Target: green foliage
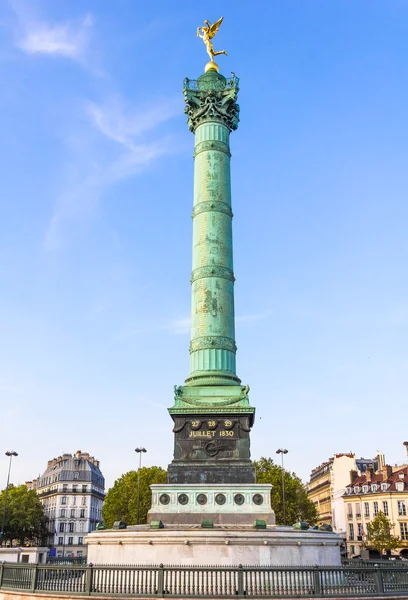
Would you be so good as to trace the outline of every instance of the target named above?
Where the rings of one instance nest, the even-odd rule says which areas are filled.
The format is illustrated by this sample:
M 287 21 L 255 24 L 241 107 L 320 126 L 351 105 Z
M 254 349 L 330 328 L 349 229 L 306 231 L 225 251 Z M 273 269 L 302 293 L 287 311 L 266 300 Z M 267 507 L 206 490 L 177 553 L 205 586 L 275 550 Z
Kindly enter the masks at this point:
M 366 548 L 376 549 L 381 552 L 384 551 L 390 551 L 401 546 L 401 541 L 398 537 L 391 535 L 391 530 L 394 526 L 381 510 L 374 519 L 369 523 L 367 523 L 367 529 L 368 539 L 362 544 Z
M 297 522 L 304 521 L 311 525 L 315 524 L 318 518 L 317 512 L 315 506 L 309 499 L 305 488 L 302 482 L 295 474 L 284 470 L 285 496 L 286 521 L 289 526 Z M 261 457 L 260 461 L 254 461 L 256 471 L 257 483 L 268 483 L 272 484 L 271 497 L 271 504 L 275 514 L 277 524 L 283 524 L 282 491 L 282 468 L 274 463 L 273 459 Z
M 9 542 L 16 541 L 21 545 L 28 543 L 35 545 L 43 545 L 46 541 L 48 520 L 46 516 L 42 505 L 35 490 L 28 490 L 24 484 L 17 487 L 10 485 L 8 491 L 4 532 L 4 541 Z M 2 518 L 6 493 L 4 489 L 0 495 L 0 518 Z
M 137 518 L 137 497 L 138 475 L 137 471 L 131 471 L 121 476 L 108 491 L 103 505 L 102 512 L 103 521 L 106 526 L 110 528 L 116 520 L 120 520 L 124 521 L 129 525 L 136 524 Z M 151 506 L 151 492 L 149 486 L 153 484 L 166 483 L 166 471 L 156 466 L 151 467 L 145 467 L 140 470 L 140 514 L 139 523 L 146 523 L 147 513 Z

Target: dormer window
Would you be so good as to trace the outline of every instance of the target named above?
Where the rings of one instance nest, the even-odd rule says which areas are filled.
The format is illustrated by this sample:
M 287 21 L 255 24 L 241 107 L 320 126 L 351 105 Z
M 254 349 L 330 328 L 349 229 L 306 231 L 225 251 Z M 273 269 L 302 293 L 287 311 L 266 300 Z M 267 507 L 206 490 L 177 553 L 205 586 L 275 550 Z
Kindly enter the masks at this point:
M 397 491 L 404 491 L 404 488 L 405 486 L 403 481 L 397 481 L 396 483 L 396 487 Z
M 372 492 L 376 492 L 378 488 L 377 484 L 372 484 L 371 486 L 371 490 Z
M 348 487 L 347 486 L 346 491 L 347 494 L 351 494 L 351 490 L 352 491 L 350 487 Z
M 364 485 L 363 487 L 362 485 L 362 489 L 363 493 L 367 493 L 369 488 L 368 489 L 368 485 Z
M 381 491 L 386 491 L 388 487 L 389 486 L 385 483 L 382 483 L 381 486 Z
M 354 493 L 359 493 L 360 491 L 360 487 L 358 486 L 354 486 Z

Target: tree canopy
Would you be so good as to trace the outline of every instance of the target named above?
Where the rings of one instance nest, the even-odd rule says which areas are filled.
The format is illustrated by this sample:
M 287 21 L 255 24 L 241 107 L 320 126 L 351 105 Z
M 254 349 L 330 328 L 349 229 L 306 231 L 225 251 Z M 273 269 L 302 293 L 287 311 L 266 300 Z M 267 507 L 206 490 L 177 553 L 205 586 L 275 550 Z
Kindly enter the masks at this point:
M 381 552 L 386 551 L 390 551 L 401 546 L 401 541 L 398 537 L 391 535 L 391 530 L 394 526 L 381 510 L 374 519 L 369 523 L 367 523 L 367 539 L 363 545 L 366 548 L 370 548 L 375 549 Z
M 295 522 L 304 521 L 311 525 L 315 524 L 318 518 L 317 510 L 314 505 L 309 499 L 307 495 L 306 489 L 299 477 L 294 473 L 284 470 L 285 496 L 286 520 L 287 524 L 294 524 Z M 275 514 L 277 524 L 283 524 L 282 491 L 282 467 L 275 464 L 272 458 L 261 457 L 259 461 L 254 461 L 256 472 L 256 479 L 257 483 L 268 483 L 272 484 L 271 497 L 271 504 Z
M 110 528 L 114 522 L 120 520 L 124 521 L 129 525 L 136 524 L 137 518 L 137 491 L 138 475 L 137 471 L 130 471 L 121 476 L 108 491 L 103 505 L 102 512 L 103 521 L 106 526 Z M 156 466 L 140 468 L 140 513 L 139 523 L 146 523 L 147 513 L 151 506 L 151 497 L 150 484 L 166 483 L 166 471 Z
M 16 539 L 21 546 L 26 543 L 42 545 L 46 540 L 48 519 L 45 515 L 43 507 L 39 498 L 35 490 L 30 490 L 24 485 L 16 486 L 10 485 L 8 489 L 8 495 L 6 507 L 6 514 L 3 541 L 12 543 L 11 542 Z M 0 517 L 2 517 L 6 493 L 4 489 L 0 495 Z

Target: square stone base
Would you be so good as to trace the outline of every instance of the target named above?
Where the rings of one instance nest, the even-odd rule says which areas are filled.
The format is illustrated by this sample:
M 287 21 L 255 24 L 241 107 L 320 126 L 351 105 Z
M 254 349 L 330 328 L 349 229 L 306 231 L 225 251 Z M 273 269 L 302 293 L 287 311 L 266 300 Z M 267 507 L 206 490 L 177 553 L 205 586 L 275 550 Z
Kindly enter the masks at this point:
M 181 525 L 200 525 L 203 520 L 212 520 L 214 524 L 245 525 L 253 525 L 255 520 L 263 520 L 268 524 L 275 524 L 274 512 L 271 507 L 270 496 L 271 484 L 187 484 L 181 485 L 155 484 L 150 486 L 152 491 L 152 506 L 148 513 L 148 522 L 155 520 L 160 520 L 166 525 L 174 524 Z

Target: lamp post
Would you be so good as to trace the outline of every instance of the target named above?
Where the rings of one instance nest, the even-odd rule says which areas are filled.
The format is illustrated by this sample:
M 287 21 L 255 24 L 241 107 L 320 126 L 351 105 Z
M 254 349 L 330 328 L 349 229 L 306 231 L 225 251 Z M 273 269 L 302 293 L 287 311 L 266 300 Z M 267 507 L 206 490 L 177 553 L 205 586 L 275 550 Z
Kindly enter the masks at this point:
M 146 453 L 148 451 L 143 447 L 139 447 L 134 450 L 139 454 L 139 466 L 138 470 L 137 491 L 137 525 L 139 525 L 139 518 L 140 498 L 140 471 L 141 467 L 142 453 Z
M 284 472 L 283 455 L 288 453 L 288 450 L 284 448 L 281 448 L 276 451 L 277 454 L 281 454 L 282 472 L 282 495 L 283 515 L 284 524 L 286 527 L 286 517 L 285 496 L 285 491 Z
M 0 541 L 0 546 L 4 545 L 3 544 L 5 523 L 8 494 L 9 483 L 11 468 L 12 458 L 18 456 L 17 452 L 13 451 L 5 451 L 5 455 L 9 457 L 9 464 L 7 482 L 6 486 L 4 502 L 2 520 L 2 525 L 0 535 L 1 536 Z

